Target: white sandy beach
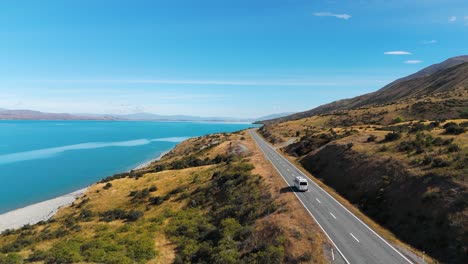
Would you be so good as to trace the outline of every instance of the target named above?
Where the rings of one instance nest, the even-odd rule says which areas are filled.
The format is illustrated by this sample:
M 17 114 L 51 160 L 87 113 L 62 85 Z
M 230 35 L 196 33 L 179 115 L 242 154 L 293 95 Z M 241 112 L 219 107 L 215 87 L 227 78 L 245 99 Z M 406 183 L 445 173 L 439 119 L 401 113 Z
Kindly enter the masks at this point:
M 72 203 L 86 192 L 87 188 L 84 188 L 68 194 L 48 200 L 27 206 L 23 208 L 17 209 L 0 215 L 0 233 L 8 229 L 16 229 L 28 224 L 35 224 L 41 221 L 45 221 L 49 219 L 57 213 L 59 209 Z M 144 168 L 153 162 L 160 159 L 170 151 L 165 151 L 156 158 L 143 163 L 137 166 L 135 170 Z
M 38 203 L 8 212 L 0 215 L 0 233 L 8 229 L 16 229 L 21 227 L 27 224 L 33 224 L 50 219 L 60 208 L 69 205 L 79 197 L 86 192 L 87 188 L 86 188 L 55 198 Z

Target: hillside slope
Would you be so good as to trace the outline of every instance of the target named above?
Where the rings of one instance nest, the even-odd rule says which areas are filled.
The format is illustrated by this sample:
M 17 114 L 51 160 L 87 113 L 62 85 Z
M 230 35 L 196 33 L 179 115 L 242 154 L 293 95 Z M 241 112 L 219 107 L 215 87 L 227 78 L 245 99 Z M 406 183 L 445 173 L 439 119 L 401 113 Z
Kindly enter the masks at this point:
M 334 111 L 355 109 L 363 107 L 367 107 L 384 104 L 401 100 L 416 98 L 433 95 L 437 93 L 449 92 L 460 87 L 466 87 L 468 76 L 468 56 L 459 56 L 448 60 L 442 63 L 430 66 L 414 74 L 395 81 L 375 92 L 348 99 L 341 100 L 320 106 L 311 110 L 280 118 L 263 121 L 262 124 L 269 124 L 282 122 L 304 118 L 319 114 L 326 114 Z
M 283 186 L 279 176 L 274 174 L 274 170 L 263 157 L 246 131 L 232 134 L 217 134 L 186 140 L 160 160 L 143 169 L 111 176 L 90 187 L 86 194 L 70 206 L 62 209 L 51 220 L 32 226 L 26 226 L 19 230 L 6 231 L 0 237 L 0 263 L 17 263 L 28 262 L 51 263 L 235 263 L 241 261 L 252 263 L 325 263 L 324 248 L 328 246 L 318 227 L 291 193 L 279 194 Z
M 468 63 L 464 62 L 466 55 L 429 68 L 409 78 L 394 83 L 374 93 L 325 105 L 304 114 L 309 117 L 292 116 L 288 121 L 268 123 L 259 130 L 264 137 L 277 146 L 287 155 L 324 184 L 332 188 L 376 222 L 389 230 L 403 241 L 444 263 L 468 263 Z

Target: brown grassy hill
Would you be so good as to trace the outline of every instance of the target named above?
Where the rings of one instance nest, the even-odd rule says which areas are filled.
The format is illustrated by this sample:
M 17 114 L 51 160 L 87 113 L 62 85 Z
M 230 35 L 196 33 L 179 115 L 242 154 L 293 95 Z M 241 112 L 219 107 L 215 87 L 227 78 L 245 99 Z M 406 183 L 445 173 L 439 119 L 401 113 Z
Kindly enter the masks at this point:
M 188 140 L 182 143 L 160 160 L 143 169 L 109 177 L 89 188 L 86 194 L 70 206 L 62 209 L 49 221 L 5 232 L 0 237 L 0 263 L 21 263 L 26 262 L 51 263 L 236 263 L 240 260 L 252 263 L 325 263 L 323 248 L 327 245 L 318 227 L 301 206 L 292 193 L 280 194 L 283 183 L 258 149 L 248 133 L 240 132 L 232 134 L 217 134 Z
M 320 106 L 311 110 L 276 119 L 259 122 L 265 124 L 269 124 L 301 119 L 319 114 L 326 114 L 334 111 L 355 109 L 365 107 L 371 107 L 377 105 L 386 104 L 403 100 L 406 100 L 443 93 L 449 93 L 462 87 L 466 90 L 468 79 L 468 56 L 460 56 L 448 60 L 442 63 L 430 66 L 417 73 L 395 81 L 375 92 L 359 96 L 354 98 L 341 100 Z
M 336 102 L 296 115 L 266 123 L 260 130 L 261 134 L 272 143 L 282 147 L 284 153 L 356 206 L 369 217 L 395 234 L 399 239 L 445 263 L 468 263 L 468 67 L 467 56 L 462 56 L 430 67 L 416 74 L 397 81 L 374 93 Z
M 304 168 L 347 199 L 379 224 L 393 232 L 398 238 L 445 263 L 467 263 L 468 205 L 468 119 L 440 121 L 415 121 L 386 125 L 365 124 L 344 126 L 342 122 L 337 122 L 337 127 L 332 121 L 335 116 L 323 115 L 299 120 L 264 126 L 260 131 L 269 140 L 278 144 L 292 140 L 293 143 L 282 148 L 285 153 L 296 159 Z M 392 109 L 387 107 L 387 111 L 392 115 Z

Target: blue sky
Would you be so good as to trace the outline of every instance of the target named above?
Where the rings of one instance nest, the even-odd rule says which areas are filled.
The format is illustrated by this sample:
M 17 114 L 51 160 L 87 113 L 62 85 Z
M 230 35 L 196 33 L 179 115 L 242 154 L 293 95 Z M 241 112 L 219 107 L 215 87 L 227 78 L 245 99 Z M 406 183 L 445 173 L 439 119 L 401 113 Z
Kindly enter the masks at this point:
M 118 113 L 151 112 L 159 114 L 184 114 L 210 116 L 254 117 L 274 113 L 306 110 L 324 103 L 376 90 L 391 81 L 453 56 L 468 54 L 468 0 L 365 0 L 357 1 L 253 0 L 133 1 L 102 0 L 58 1 L 26 1 L 16 0 L 0 2 L 0 108 L 29 109 L 54 112 L 93 113 Z

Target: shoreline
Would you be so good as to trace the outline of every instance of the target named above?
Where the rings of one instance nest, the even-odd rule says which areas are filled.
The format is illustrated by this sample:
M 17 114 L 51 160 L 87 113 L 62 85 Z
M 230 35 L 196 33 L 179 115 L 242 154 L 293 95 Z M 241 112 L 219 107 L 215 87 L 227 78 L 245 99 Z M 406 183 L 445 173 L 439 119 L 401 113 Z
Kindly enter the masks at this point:
M 42 221 L 46 221 L 50 219 L 62 208 L 70 205 L 77 199 L 86 193 L 90 186 L 89 186 L 70 193 L 47 200 L 9 211 L 0 215 L 0 235 L 3 231 L 18 229 L 26 225 L 33 225 Z M 161 159 L 165 155 L 173 149 L 162 152 L 162 153 L 156 158 L 143 162 L 132 170 L 136 170 L 143 169 L 152 163 Z M 97 181 L 91 185 L 94 185 L 100 181 Z
M 51 199 L 37 203 L 21 208 L 10 211 L 0 215 L 0 233 L 6 230 L 11 229 L 17 229 L 22 227 L 28 224 L 35 224 L 39 222 L 48 220 L 58 212 L 60 208 L 67 206 L 74 202 L 78 198 L 80 197 L 87 191 L 88 187 Z
M 150 165 L 152 163 L 159 160 L 164 156 L 169 153 L 172 149 L 163 152 L 157 157 L 150 160 L 144 162 L 137 166 L 133 169 L 131 170 L 138 170 L 143 169 Z

